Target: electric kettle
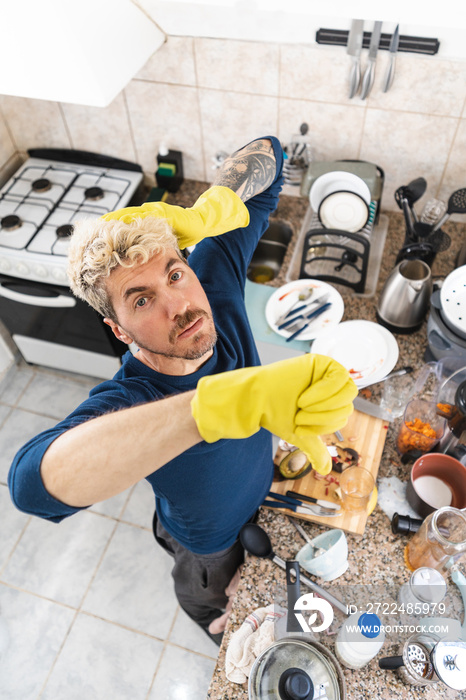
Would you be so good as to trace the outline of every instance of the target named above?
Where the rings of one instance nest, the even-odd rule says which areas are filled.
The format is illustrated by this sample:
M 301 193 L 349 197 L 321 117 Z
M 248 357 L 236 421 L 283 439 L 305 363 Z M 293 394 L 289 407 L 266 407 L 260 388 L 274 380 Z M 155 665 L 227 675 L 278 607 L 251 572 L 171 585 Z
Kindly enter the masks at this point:
M 430 268 L 426 263 L 420 260 L 401 260 L 396 266 L 387 279 L 381 293 L 377 308 L 377 319 L 379 323 L 394 332 L 403 333 L 410 333 L 415 331 L 419 328 L 427 313 L 432 292 L 432 280 Z

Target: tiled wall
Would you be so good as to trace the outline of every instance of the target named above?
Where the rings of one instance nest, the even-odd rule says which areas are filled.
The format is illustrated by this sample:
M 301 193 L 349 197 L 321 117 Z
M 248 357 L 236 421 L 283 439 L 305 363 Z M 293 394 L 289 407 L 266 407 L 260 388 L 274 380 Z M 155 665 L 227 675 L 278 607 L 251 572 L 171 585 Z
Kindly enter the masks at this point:
M 386 173 L 383 207 L 396 210 L 393 194 L 396 188 L 421 175 L 427 179 L 429 186 L 425 198 L 439 196 L 445 199 L 457 188 L 466 186 L 466 62 L 401 53 L 397 57 L 395 81 L 390 91 L 384 95 L 381 88 L 387 63 L 387 52 L 379 52 L 374 87 L 367 101 L 347 98 L 350 61 L 343 47 L 268 43 L 171 36 L 108 108 L 96 108 L 3 96 L 0 100 L 4 121 L 0 120 L 0 165 L 6 163 L 15 152 L 38 146 L 70 147 L 106 153 L 141 163 L 149 177 L 153 177 L 158 146 L 162 141 L 183 152 L 186 178 L 211 181 L 213 174 L 213 157 L 218 150 L 232 151 L 259 135 L 276 134 L 285 144 L 302 122 L 307 122 L 315 159 L 363 159 L 379 164 Z

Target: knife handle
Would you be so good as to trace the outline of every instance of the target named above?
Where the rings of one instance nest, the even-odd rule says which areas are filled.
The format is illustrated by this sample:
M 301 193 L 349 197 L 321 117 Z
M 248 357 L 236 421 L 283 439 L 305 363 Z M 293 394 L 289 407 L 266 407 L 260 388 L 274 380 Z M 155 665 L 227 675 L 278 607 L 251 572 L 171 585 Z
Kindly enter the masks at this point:
M 309 320 L 302 327 L 297 330 L 290 336 L 286 339 L 286 343 L 292 340 L 308 327 L 313 320 L 324 312 L 333 305 L 329 302 L 328 302 L 308 316 L 306 318 Z
M 393 82 L 395 71 L 395 57 L 396 56 L 392 55 L 387 69 L 383 90 L 384 93 L 390 89 Z
M 374 81 L 375 73 L 375 61 L 370 58 L 362 80 L 361 99 L 364 100 L 369 94 L 371 90 Z
M 354 97 L 358 91 L 360 82 L 361 75 L 360 66 L 359 56 L 353 58 L 350 75 L 350 82 L 349 99 Z

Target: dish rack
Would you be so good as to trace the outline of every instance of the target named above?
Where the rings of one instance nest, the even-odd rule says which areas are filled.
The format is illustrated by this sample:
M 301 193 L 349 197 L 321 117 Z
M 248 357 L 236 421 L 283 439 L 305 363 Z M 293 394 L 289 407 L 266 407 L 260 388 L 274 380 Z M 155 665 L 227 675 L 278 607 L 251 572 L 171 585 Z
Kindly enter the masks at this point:
M 304 218 L 302 229 L 288 268 L 287 281 L 307 278 L 324 280 L 335 285 L 350 289 L 358 295 L 369 297 L 375 294 L 388 226 L 388 217 L 384 215 L 377 216 L 378 201 L 371 201 L 368 223 L 359 231 L 354 233 L 333 229 L 324 229 L 317 215 L 310 206 Z

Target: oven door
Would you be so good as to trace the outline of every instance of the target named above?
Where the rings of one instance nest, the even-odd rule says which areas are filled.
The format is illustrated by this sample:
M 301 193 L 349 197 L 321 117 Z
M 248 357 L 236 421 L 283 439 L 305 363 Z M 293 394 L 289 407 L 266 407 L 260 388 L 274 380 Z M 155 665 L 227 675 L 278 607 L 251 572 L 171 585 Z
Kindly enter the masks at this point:
M 68 288 L 18 279 L 0 274 L 0 319 L 6 327 L 24 358 L 27 362 L 101 378 L 111 378 L 121 365 L 120 357 L 129 349 L 126 345 L 117 340 L 111 330 L 103 321 L 99 314 L 85 303 L 74 297 Z

